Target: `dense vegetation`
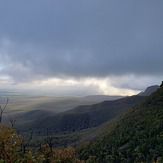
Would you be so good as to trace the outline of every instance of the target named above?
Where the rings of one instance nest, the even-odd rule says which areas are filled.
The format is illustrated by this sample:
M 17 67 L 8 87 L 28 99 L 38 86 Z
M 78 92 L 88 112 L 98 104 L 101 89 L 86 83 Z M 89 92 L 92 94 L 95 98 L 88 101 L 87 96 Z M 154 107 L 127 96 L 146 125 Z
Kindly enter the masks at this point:
M 47 144 L 43 145 L 43 143 L 37 151 L 33 151 L 35 150 L 29 148 L 25 150 L 24 151 L 24 146 L 22 137 L 16 134 L 14 130 L 14 129 L 6 127 L 7 126 L 1 125 L 0 126 L 0 163 L 67 163 L 80 162 L 77 158 L 76 160 L 75 151 L 72 147 L 62 148 L 53 148 L 51 147 Z
M 102 137 L 100 141 L 91 143 L 85 148 L 79 150 L 80 156 L 85 159 L 91 155 L 95 157 L 97 162 L 101 162 L 105 163 L 110 162 L 120 163 L 146 162 L 163 162 L 163 86 L 155 92 L 155 93 L 148 97 L 145 101 L 138 105 L 132 108 L 127 112 L 123 118 L 119 119 L 115 128 L 109 135 L 105 135 L 105 137 Z
M 128 109 L 117 117 L 93 129 L 86 130 L 80 133 L 75 133 L 71 134 L 71 138 L 77 139 L 81 136 L 87 136 L 86 141 L 81 141 L 77 143 L 77 147 L 71 147 L 66 145 L 68 144 L 63 144 L 62 147 L 58 147 L 55 145 L 57 137 L 52 134 L 51 135 L 51 131 L 46 130 L 44 139 L 40 139 L 39 145 L 35 145 L 31 146 L 29 143 L 32 138 L 32 132 L 25 141 L 24 137 L 20 133 L 16 133 L 15 129 L 12 127 L 6 127 L 1 122 L 0 127 L 0 163 L 138 163 L 143 162 L 154 163 L 163 163 L 163 86 L 154 93 L 135 106 Z M 140 101 L 140 97 L 137 96 L 129 98 L 125 98 L 116 102 L 116 106 L 114 102 L 104 102 L 93 107 L 87 106 L 82 109 L 80 107 L 75 110 L 68 112 L 73 114 L 80 113 L 85 114 L 89 112 L 93 112 L 97 113 L 101 109 L 102 114 L 100 116 L 104 114 L 107 109 L 107 105 L 108 103 L 111 109 L 115 108 L 119 109 L 119 106 L 125 106 L 124 108 L 128 106 L 134 102 Z M 66 136 L 62 138 L 58 137 L 61 140 L 67 139 Z M 101 136 L 99 139 L 99 135 Z

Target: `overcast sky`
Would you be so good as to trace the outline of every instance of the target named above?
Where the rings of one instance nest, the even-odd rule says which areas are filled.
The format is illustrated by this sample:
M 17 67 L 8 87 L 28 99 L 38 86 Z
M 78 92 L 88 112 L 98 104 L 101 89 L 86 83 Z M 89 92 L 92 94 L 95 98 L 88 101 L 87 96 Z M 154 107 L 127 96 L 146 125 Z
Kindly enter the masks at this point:
M 124 95 L 137 93 L 139 91 L 150 85 L 156 84 L 160 84 L 163 79 L 163 0 L 81 0 L 30 0 L 26 1 L 18 0 L 2 0 L 0 3 L 0 88 L 25 89 L 35 89 L 51 91 L 60 94 L 76 94 L 80 95 L 93 94 L 119 94 Z

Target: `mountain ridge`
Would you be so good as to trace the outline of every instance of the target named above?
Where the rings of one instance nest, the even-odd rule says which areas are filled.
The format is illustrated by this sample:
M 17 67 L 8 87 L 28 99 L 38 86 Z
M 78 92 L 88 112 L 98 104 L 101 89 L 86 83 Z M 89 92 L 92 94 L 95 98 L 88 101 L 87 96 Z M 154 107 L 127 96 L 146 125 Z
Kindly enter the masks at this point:
M 149 96 L 150 95 L 158 89 L 161 87 L 157 85 L 153 85 L 148 87 L 145 89 L 146 90 L 141 92 L 137 95 L 144 96 Z
M 31 125 L 34 129 L 35 127 L 46 128 L 50 128 L 56 132 L 65 133 L 69 133 L 86 129 L 99 126 L 101 124 L 115 117 L 127 108 L 136 104 L 145 98 L 146 97 L 138 96 L 130 96 L 132 97 L 128 97 L 112 101 L 105 101 L 97 104 L 80 106 L 76 108 L 70 110 L 63 113 L 60 113 L 48 116 L 41 119 L 36 119 L 30 123 L 25 124 L 20 128 L 31 128 Z
M 80 149 L 80 156 L 84 158 L 88 158 L 89 154 L 90 155 L 95 157 L 97 162 L 101 162 L 105 163 L 110 162 L 121 163 L 146 162 L 155 162 L 159 160 L 163 160 L 163 103 L 163 86 L 155 92 L 141 102 L 135 106 L 130 108 L 127 113 L 123 114 L 121 118 L 117 119 L 115 127 L 111 131 L 108 135 L 103 136 L 100 140 L 90 142 L 85 148 Z

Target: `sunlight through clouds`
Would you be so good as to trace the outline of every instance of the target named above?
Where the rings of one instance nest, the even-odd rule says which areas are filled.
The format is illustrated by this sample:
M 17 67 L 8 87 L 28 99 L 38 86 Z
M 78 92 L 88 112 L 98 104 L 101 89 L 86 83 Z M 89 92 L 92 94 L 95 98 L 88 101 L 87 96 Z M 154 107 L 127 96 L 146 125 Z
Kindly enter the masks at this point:
M 147 0 L 141 1 L 133 1 L 122 3 L 115 1 L 98 1 L 94 0 L 89 3 L 85 1 L 66 2 L 60 1 L 46 1 L 40 0 L 39 3 L 30 0 L 25 2 L 11 1 L 9 3 L 6 1 L 1 2 L 0 9 L 0 14 L 4 16 L 0 20 L 0 89 L 6 88 L 19 89 L 47 90 L 53 92 L 68 92 L 71 94 L 95 94 L 118 95 L 130 95 L 135 94 L 151 85 L 159 85 L 163 78 L 162 70 L 163 66 L 162 62 L 163 58 L 163 48 L 162 44 L 163 40 L 163 11 L 162 9 L 163 1 L 156 2 Z
M 27 88 L 33 90 L 40 90 L 54 92 L 52 93 L 60 92 L 64 93 L 63 91 L 64 89 L 65 93 L 68 93 L 72 95 L 78 94 L 78 95 L 82 96 L 90 94 L 95 94 L 114 95 L 121 95 L 125 96 L 128 95 L 132 95 L 136 94 L 140 92 L 139 90 L 135 90 L 123 88 L 119 88 L 113 87 L 110 83 L 110 79 L 108 78 L 101 79 L 97 78 L 81 78 L 83 79 L 70 78 L 64 79 L 66 78 L 49 78 L 51 79 L 43 80 L 38 80 L 31 83 L 32 84 L 26 83 L 20 83 L 16 85 L 15 86 L 20 89 Z M 83 92 L 84 89 L 84 94 Z

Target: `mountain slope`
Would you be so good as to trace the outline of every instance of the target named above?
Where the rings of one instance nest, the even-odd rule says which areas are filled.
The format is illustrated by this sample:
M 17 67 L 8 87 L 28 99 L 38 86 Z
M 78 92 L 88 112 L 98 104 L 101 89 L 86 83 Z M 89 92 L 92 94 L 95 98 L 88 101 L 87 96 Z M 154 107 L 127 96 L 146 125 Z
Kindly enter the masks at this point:
M 129 107 L 134 105 L 141 101 L 145 97 L 137 96 L 130 96 L 132 97 L 128 97 L 117 100 L 111 101 L 105 101 L 101 103 L 97 104 L 91 105 L 80 106 L 76 108 L 66 112 L 53 115 L 40 119 L 34 119 L 31 123 L 23 124 L 22 128 L 33 128 L 37 127 L 42 128 L 48 128 L 53 130 L 57 133 L 68 133 L 94 127 L 98 126 L 103 123 L 115 117 L 123 111 Z
M 102 101 L 100 102 L 104 101 L 108 101 L 109 100 L 110 101 L 120 99 L 125 97 L 123 96 L 116 96 L 102 95 L 90 95 L 88 96 L 82 97 L 83 100 L 88 101 L 88 100 L 91 101 L 97 101 L 95 102 Z
M 96 142 L 95 141 L 89 144 L 86 149 L 80 149 L 80 156 L 86 159 L 90 155 L 96 156 L 97 162 L 101 162 L 105 163 L 110 162 L 120 163 L 146 162 L 155 162 L 159 160 L 163 159 L 163 87 L 159 89 L 145 100 L 145 101 L 132 108 L 122 117 L 117 120 L 117 124 L 110 134 L 103 136 L 100 141 Z
M 138 95 L 141 96 L 148 96 L 155 92 L 156 90 L 160 88 L 158 85 L 152 85 L 154 86 L 147 87 L 145 91 L 139 93 Z

